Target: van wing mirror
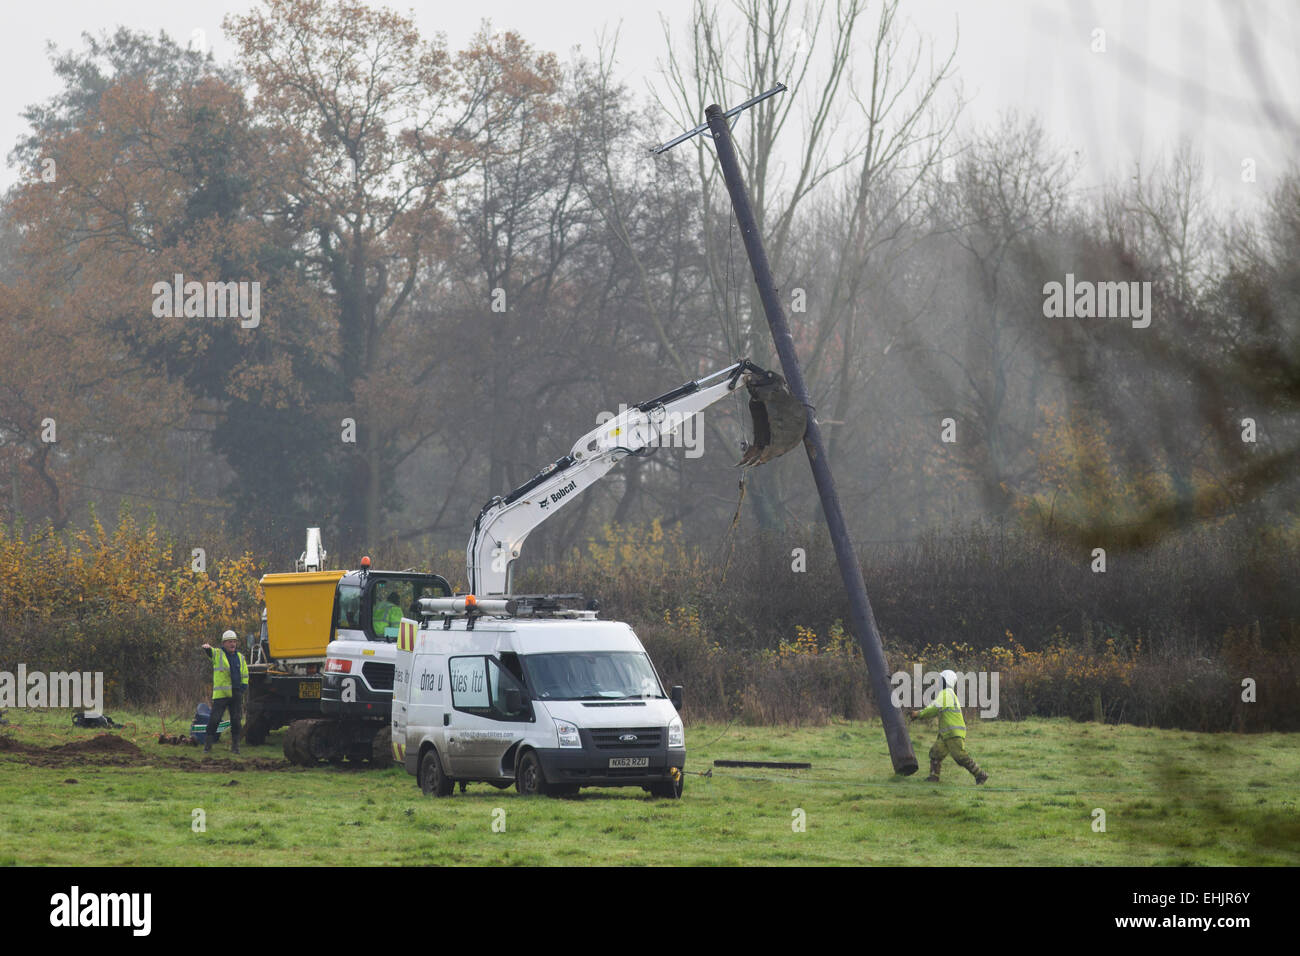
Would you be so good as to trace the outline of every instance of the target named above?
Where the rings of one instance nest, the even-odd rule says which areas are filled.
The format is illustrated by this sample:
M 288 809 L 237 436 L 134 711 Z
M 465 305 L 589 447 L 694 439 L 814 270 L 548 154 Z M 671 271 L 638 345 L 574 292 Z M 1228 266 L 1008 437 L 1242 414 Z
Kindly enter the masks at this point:
M 676 710 L 681 711 L 683 704 L 683 685 L 675 685 L 671 687 L 670 696 L 670 700 Z
M 507 688 L 504 693 L 504 700 L 506 709 L 508 713 L 516 713 L 523 709 L 523 697 L 521 691 L 516 688 Z

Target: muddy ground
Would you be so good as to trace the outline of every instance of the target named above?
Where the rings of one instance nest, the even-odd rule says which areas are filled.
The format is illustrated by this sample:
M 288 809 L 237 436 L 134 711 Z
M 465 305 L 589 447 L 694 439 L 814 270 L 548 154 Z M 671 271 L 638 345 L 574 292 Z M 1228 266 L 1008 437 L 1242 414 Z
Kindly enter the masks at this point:
M 294 766 L 284 759 L 241 757 L 228 754 L 194 757 L 151 753 L 143 750 L 130 740 L 111 734 L 100 734 L 92 738 L 48 747 L 41 747 L 23 743 L 0 732 L 0 760 L 11 760 L 35 767 L 62 768 L 76 766 L 150 767 L 196 772 L 215 772 L 224 773 L 248 770 L 269 771 L 300 771 L 308 768 Z

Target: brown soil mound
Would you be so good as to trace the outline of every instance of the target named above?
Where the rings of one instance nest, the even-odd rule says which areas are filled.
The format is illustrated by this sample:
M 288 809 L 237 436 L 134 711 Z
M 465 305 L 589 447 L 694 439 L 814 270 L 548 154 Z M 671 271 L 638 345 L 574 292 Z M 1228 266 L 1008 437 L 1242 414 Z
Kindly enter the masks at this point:
M 70 743 L 49 748 L 51 752 L 72 753 L 115 753 L 133 755 L 141 755 L 142 751 L 132 742 L 124 738 L 109 734 L 101 734 L 88 740 L 77 741 Z
M 294 766 L 284 759 L 261 758 L 227 759 L 174 757 L 147 754 L 130 741 L 106 734 L 87 740 L 45 748 L 24 744 L 10 737 L 0 736 L 0 754 L 12 754 L 27 766 L 53 768 L 78 766 L 162 768 L 194 772 L 224 773 L 244 771 L 298 771 L 307 769 Z
M 207 756 L 197 759 L 180 756 L 150 755 L 129 740 L 110 734 L 101 734 L 93 738 L 47 748 L 25 744 L 9 736 L 0 735 L 0 754 L 15 754 L 27 766 L 42 767 L 95 766 L 104 767 L 154 767 L 194 772 L 225 773 L 244 771 L 306 771 L 283 759 L 265 758 L 218 758 Z

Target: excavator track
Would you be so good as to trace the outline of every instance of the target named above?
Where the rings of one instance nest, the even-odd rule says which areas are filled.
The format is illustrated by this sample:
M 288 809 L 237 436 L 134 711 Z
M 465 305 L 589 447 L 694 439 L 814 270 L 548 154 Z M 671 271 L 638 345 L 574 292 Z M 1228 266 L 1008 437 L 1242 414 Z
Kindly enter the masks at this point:
M 370 761 L 371 766 L 375 769 L 385 769 L 393 764 L 392 742 L 392 736 L 390 728 L 386 726 L 376 732 L 373 740 Z
M 314 720 L 301 720 L 291 723 L 286 733 L 283 746 L 284 757 L 291 763 L 300 766 L 313 766 L 318 761 L 312 756 L 307 742 L 314 724 L 319 722 Z
M 390 732 L 386 724 L 374 730 L 373 722 L 362 724 L 347 724 L 325 719 L 306 719 L 293 722 L 286 733 L 283 747 L 285 758 L 292 764 L 308 767 L 315 766 L 324 760 L 337 765 L 346 759 L 354 763 L 366 763 L 379 770 L 392 764 Z
M 269 720 L 265 715 L 259 714 L 249 718 L 244 727 L 244 738 L 247 743 L 254 746 L 259 746 L 265 742 L 270 729 Z

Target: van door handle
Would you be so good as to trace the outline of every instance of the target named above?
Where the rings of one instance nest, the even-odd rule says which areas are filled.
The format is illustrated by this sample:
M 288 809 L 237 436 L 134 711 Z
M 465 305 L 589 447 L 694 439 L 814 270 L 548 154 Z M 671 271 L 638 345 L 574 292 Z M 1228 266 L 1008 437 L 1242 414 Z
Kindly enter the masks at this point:
M 450 726 L 450 715 L 445 713 L 444 715 L 443 722 L 444 726 Z

